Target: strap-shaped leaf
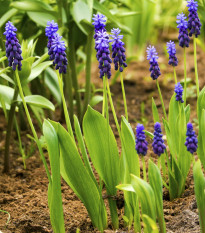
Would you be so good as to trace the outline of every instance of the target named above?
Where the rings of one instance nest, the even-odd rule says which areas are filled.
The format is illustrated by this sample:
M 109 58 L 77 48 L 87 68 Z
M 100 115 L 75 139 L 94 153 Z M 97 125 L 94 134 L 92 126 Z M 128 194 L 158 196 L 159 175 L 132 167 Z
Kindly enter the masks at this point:
M 108 129 L 106 120 L 100 113 L 94 110 L 89 106 L 84 118 L 83 123 L 83 128 L 86 144 L 92 161 L 97 171 L 101 178 L 104 182 L 107 190 L 110 195 L 115 195 L 116 191 L 116 185 L 118 185 L 120 181 L 120 170 L 119 155 L 116 141 L 113 133 L 109 125 Z
M 63 233 L 65 232 L 64 223 L 63 208 L 62 204 L 61 187 L 60 166 L 60 153 L 58 139 L 57 133 L 49 121 L 45 120 L 43 124 L 43 132 L 46 142 L 49 155 L 52 177 L 52 183 L 49 183 L 48 196 L 48 200 L 50 211 L 50 215 L 52 227 L 55 233 Z

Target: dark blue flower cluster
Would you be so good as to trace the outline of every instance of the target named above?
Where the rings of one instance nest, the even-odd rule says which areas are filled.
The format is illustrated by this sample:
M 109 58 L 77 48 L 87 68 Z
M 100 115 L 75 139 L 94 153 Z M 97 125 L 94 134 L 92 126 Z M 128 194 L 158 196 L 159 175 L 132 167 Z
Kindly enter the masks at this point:
M 115 71 L 116 69 L 117 71 L 119 67 L 119 71 L 122 72 L 123 70 L 123 66 L 126 67 L 127 67 L 127 64 L 125 63 L 126 59 L 125 53 L 124 42 L 121 41 L 122 38 L 123 40 L 123 35 L 119 35 L 119 33 L 122 31 L 118 28 L 116 29 L 112 29 L 111 32 L 113 35 L 110 36 L 114 39 L 109 40 L 111 41 L 109 42 L 113 42 L 112 45 L 112 58 L 114 58 Z
M 148 142 L 147 143 L 146 138 L 144 130 L 144 126 L 142 124 L 138 124 L 136 128 L 136 141 L 135 148 L 138 154 L 140 154 L 144 156 L 147 154 L 148 146 L 147 148 Z
M 187 126 L 187 131 L 186 136 L 187 136 L 185 144 L 186 148 L 187 146 L 187 151 L 188 151 L 193 154 L 193 153 L 197 151 L 198 146 L 198 142 L 197 137 L 194 130 L 193 131 L 193 127 L 191 123 L 188 123 Z
M 48 53 L 50 56 L 50 60 L 53 60 L 53 65 L 54 65 L 56 70 L 59 70 L 59 73 L 66 73 L 68 61 L 67 62 L 66 54 L 65 49 L 66 51 L 65 42 L 63 41 L 61 41 L 62 36 L 60 36 L 57 34 L 58 28 L 58 24 L 56 23 L 52 20 L 51 22 L 49 21 L 47 22 L 47 26 L 45 30 L 45 33 L 48 38 L 48 43 L 47 45 L 48 49 Z
M 94 25 L 95 29 L 95 32 L 94 39 L 97 39 L 98 35 L 97 34 L 98 32 L 102 32 L 106 31 L 105 27 L 105 23 L 106 21 L 105 16 L 101 14 L 102 15 L 98 14 L 93 14 L 93 18 L 92 18 L 94 22 L 91 24 Z
M 8 59 L 9 65 L 14 70 L 16 70 L 16 66 L 18 66 L 18 70 L 21 70 L 22 65 L 21 60 L 22 62 L 23 58 L 21 55 L 22 54 L 21 45 L 20 45 L 15 33 L 17 30 L 15 26 L 9 21 L 6 24 L 4 35 L 6 35 L 6 41 L 5 45 L 6 49 L 6 55 Z
M 96 41 L 97 55 L 96 54 L 97 59 L 99 62 L 99 67 L 98 67 L 100 70 L 100 78 L 103 78 L 103 76 L 107 76 L 108 79 L 110 79 L 111 75 L 111 65 L 112 61 L 110 57 L 109 44 L 109 38 L 107 33 L 105 32 L 107 31 L 100 32 L 100 30 L 97 34 L 98 40 Z
M 169 60 L 168 64 L 173 66 L 177 66 L 178 64 L 178 60 L 176 56 L 176 51 L 175 44 L 174 42 L 170 40 L 170 42 L 167 42 L 167 49 L 169 56 Z
M 55 35 L 58 30 L 58 24 L 54 22 L 54 20 L 50 21 L 48 21 L 47 24 L 45 31 L 45 34 L 48 38 L 48 45 L 47 43 L 48 50 L 51 48 L 52 40 L 53 39 Z
M 179 28 L 179 35 L 178 37 L 179 41 L 179 45 L 182 47 L 189 47 L 190 37 L 189 39 L 188 32 L 188 21 L 187 23 L 186 18 L 187 18 L 184 13 L 180 13 L 182 14 L 178 14 L 177 17 L 178 20 L 176 21 L 178 25 L 177 24 L 177 28 Z
M 65 42 L 63 41 L 61 41 L 62 36 L 60 36 L 56 33 L 52 39 L 51 47 L 48 53 L 50 56 L 50 60 L 53 60 L 53 65 L 54 65 L 56 70 L 60 69 L 59 70 L 59 73 L 66 73 L 68 61 L 67 62 L 66 54 L 65 49 L 66 51 Z
M 164 153 L 164 152 L 166 148 L 165 143 L 164 145 L 164 140 L 162 138 L 163 135 L 160 133 L 162 132 L 161 128 L 161 124 L 158 122 L 156 122 L 154 126 L 154 136 L 152 145 L 154 153 L 158 155 L 159 156 Z
M 180 101 L 182 104 L 184 102 L 182 98 L 183 94 L 183 88 L 181 84 L 180 83 L 179 81 L 175 86 L 175 90 L 174 90 L 176 94 L 176 101 Z
M 190 30 L 189 34 L 190 38 L 194 33 L 195 37 L 199 37 L 197 36 L 200 35 L 200 32 L 202 24 L 201 23 L 199 19 L 197 11 L 198 9 L 198 5 L 197 1 L 192 0 L 188 0 L 190 1 L 187 1 L 187 5 L 189 13 L 188 20 L 188 29 Z
M 151 76 L 153 80 L 156 80 L 161 74 L 157 59 L 158 59 L 158 55 L 156 51 L 155 47 L 150 45 L 151 46 L 147 47 L 146 53 L 147 51 L 147 60 L 149 60 L 150 67 L 149 71 L 151 72 Z

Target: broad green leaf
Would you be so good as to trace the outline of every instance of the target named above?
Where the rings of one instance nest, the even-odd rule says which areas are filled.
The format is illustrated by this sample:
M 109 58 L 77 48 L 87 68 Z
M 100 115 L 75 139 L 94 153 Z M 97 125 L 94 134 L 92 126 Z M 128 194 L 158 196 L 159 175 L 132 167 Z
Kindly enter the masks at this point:
M 71 13 L 73 17 L 74 20 L 80 29 L 81 29 L 87 36 L 89 32 L 84 28 L 82 24 L 79 23 L 83 20 L 85 20 L 89 22 L 91 21 L 91 15 L 92 13 L 90 9 L 88 4 L 87 4 L 82 0 L 77 0 L 77 1 L 72 3 L 71 8 Z
M 199 159 L 195 164 L 193 170 L 194 182 L 195 198 L 196 196 L 197 205 L 199 213 L 199 218 L 200 222 L 201 232 L 204 232 L 205 228 L 205 221 L 204 217 L 205 209 L 205 178 L 201 167 L 201 163 Z
M 33 68 L 32 69 L 30 74 L 27 80 L 28 84 L 30 82 L 37 77 L 48 67 L 54 63 L 51 61 L 46 61 L 44 62 L 43 62 L 39 64 Z
M 159 168 L 150 160 L 149 159 L 148 173 L 149 181 L 152 188 L 154 192 L 156 200 L 156 204 L 157 216 L 160 229 L 160 232 L 162 233 L 166 233 L 166 228 L 163 211 L 163 196 L 162 183 L 162 179 Z
M 93 107 L 99 103 L 103 101 L 103 96 L 97 95 L 95 96 L 93 96 L 90 101 L 90 106 Z
M 131 174 L 132 180 L 132 185 L 135 191 L 139 198 L 139 200 L 141 204 L 141 208 L 142 214 L 145 214 L 149 216 L 152 220 L 156 221 L 156 204 L 154 192 L 152 188 L 147 182 L 136 176 L 132 175 Z
M 99 175 L 104 182 L 109 195 L 116 195 L 116 185 L 118 185 L 120 181 L 120 170 L 119 155 L 116 141 L 113 133 L 109 125 L 109 128 L 107 128 L 107 122 L 105 118 L 98 112 L 94 110 L 89 106 L 87 111 L 84 117 L 83 124 L 83 130 L 87 147 L 93 164 Z
M 43 132 L 46 142 L 49 155 L 51 169 L 52 179 L 52 183 L 49 183 L 48 195 L 48 199 L 50 211 L 50 216 L 52 227 L 55 233 L 65 233 L 64 222 L 63 209 L 61 191 L 61 186 L 60 165 L 60 152 L 57 133 L 49 121 L 45 120 L 43 124 Z
M 18 11 L 17 9 L 11 9 L 5 13 L 0 19 L 0 28 L 8 21 L 9 21 L 10 18 L 15 15 Z
M 38 57 L 38 59 L 32 64 L 32 68 L 36 67 L 38 65 L 48 59 L 49 57 L 48 53 L 47 52 L 45 53 L 40 57 Z
M 135 191 L 132 185 L 130 184 L 121 184 L 117 186 L 116 187 L 120 190 L 132 192 L 136 192 Z
M 7 74 L 3 73 L 2 74 L 0 70 L 0 76 L 7 81 L 12 84 L 15 85 L 15 83 Z M 7 69 L 6 67 L 4 70 Z
M 31 11 L 36 12 L 34 11 L 41 12 L 50 12 L 54 11 L 52 7 L 48 4 L 43 1 L 33 0 L 29 0 L 31 1 L 15 1 L 10 4 L 10 6 L 22 11 Z
M 45 70 L 45 83 L 50 90 L 53 95 L 58 103 L 59 104 L 61 104 L 61 96 L 59 86 L 58 79 L 57 75 L 55 71 L 49 67 Z
M 75 132 L 78 143 L 83 159 L 83 161 L 91 177 L 96 184 L 97 187 L 97 183 L 92 170 L 89 160 L 85 145 L 80 126 L 78 119 L 75 114 L 74 116 L 74 120 Z
M 50 110 L 54 111 L 55 109 L 55 107 L 49 100 L 42 96 L 38 95 L 28 95 L 30 96 L 25 96 L 25 100 L 27 104 L 35 106 L 42 108 L 50 109 Z
M 22 69 L 19 73 L 20 78 L 22 83 L 27 82 L 27 78 L 30 76 L 31 72 L 31 68 L 33 63 L 35 59 L 35 57 L 31 57 L 27 58 L 23 60 L 22 61 Z
M 153 97 L 152 98 L 152 113 L 153 115 L 154 123 L 159 122 L 160 123 L 158 111 Z
M 13 98 L 14 93 L 14 89 L 10 87 L 4 85 L 0 85 L 0 94 L 2 99 L 4 100 L 5 104 L 11 105 Z M 20 100 L 20 98 L 18 95 L 18 100 Z
M 190 105 L 188 104 L 185 108 L 186 122 L 189 122 L 190 116 Z
M 54 13 L 46 12 L 30 12 L 32 11 L 28 12 L 27 13 L 31 20 L 32 20 L 36 23 L 44 27 L 48 26 L 47 25 L 47 22 L 53 20 L 56 22 L 57 20 L 57 18 L 55 14 Z
M 73 190 L 84 204 L 88 212 L 94 226 L 98 228 L 102 232 L 107 226 L 107 218 L 105 206 L 103 201 L 102 196 L 98 189 L 98 188 L 88 172 L 81 159 L 74 141 L 67 131 L 59 123 L 51 122 L 57 132 L 60 146 L 61 158 L 60 169 L 61 167 L 61 173 L 63 177 L 68 184 Z

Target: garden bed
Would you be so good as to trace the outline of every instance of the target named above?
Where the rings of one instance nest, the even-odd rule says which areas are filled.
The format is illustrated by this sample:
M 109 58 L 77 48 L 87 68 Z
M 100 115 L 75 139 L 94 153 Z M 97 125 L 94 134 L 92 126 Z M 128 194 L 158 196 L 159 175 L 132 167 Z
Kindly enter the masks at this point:
M 32 156 L 26 160 L 27 169 L 24 170 L 17 143 L 17 139 L 14 132 L 11 147 L 11 170 L 9 175 L 3 174 L 0 175 L 0 210 L 4 210 L 8 212 L 11 217 L 7 226 L 6 223 L 8 216 L 6 213 L 0 212 L 0 229 L 3 233 L 12 232 L 19 233 L 30 232 L 52 232 L 47 201 L 47 194 L 48 182 L 45 170 L 39 156 L 37 148 L 35 148 Z M 149 65 L 147 61 L 131 63 L 125 71 L 125 75 L 128 79 L 125 80 L 125 86 L 129 116 L 129 120 L 134 131 L 137 122 L 142 121 L 148 131 L 153 131 L 154 122 L 152 117 L 151 98 L 153 95 L 160 113 L 162 117 L 162 110 L 159 99 L 156 84 L 149 76 Z M 186 184 L 186 189 L 182 197 L 170 202 L 167 190 L 164 188 L 164 214 L 167 228 L 167 232 L 200 232 L 198 213 L 194 193 L 193 176 L 191 171 Z M 76 232 L 77 227 L 82 232 L 97 232 L 93 227 L 86 210 L 84 206 L 63 180 L 62 183 L 62 188 L 63 204 L 65 220 L 66 232 Z M 159 53 L 162 75 L 159 80 L 166 109 L 174 90 L 174 80 L 172 72 L 172 68 L 161 64 L 167 64 L 168 60 L 163 54 L 163 48 L 158 44 L 157 49 Z M 120 83 L 118 82 L 111 87 L 118 117 L 123 114 L 123 102 Z M 0 110 L 0 170 L 2 173 L 3 167 L 3 160 L 6 124 L 2 110 Z M 205 85 L 204 72 L 204 52 L 201 51 L 197 56 L 198 60 L 199 81 L 201 89 Z M 187 65 L 187 69 L 188 77 L 194 80 L 193 48 L 188 48 Z M 126 232 L 126 229 L 123 225 L 123 207 L 122 195 L 120 194 L 115 198 L 118 198 L 119 209 L 120 229 L 116 232 Z M 182 49 L 177 48 L 177 52 L 179 59 L 179 66 L 176 68 L 178 79 L 183 78 L 183 62 Z M 188 100 L 191 106 L 191 119 L 193 123 L 197 113 L 192 111 L 196 108 L 196 98 L 191 96 Z M 98 76 L 97 66 L 93 65 L 92 78 L 94 83 L 98 86 L 102 83 Z M 31 146 L 26 134 L 24 131 L 22 136 L 24 145 L 28 148 Z M 156 162 L 157 158 L 153 153 L 150 146 L 148 154 L 145 158 L 147 160 L 152 156 Z M 111 125 L 116 135 L 118 134 L 113 120 L 110 112 Z M 60 111 L 57 109 L 54 120 L 60 120 Z M 108 222 L 109 226 L 105 232 L 112 232 L 110 218 Z M 144 114 L 141 108 L 141 102 L 144 102 Z M 100 111 L 101 105 L 95 107 Z M 107 200 L 105 205 L 108 207 Z M 79 80 L 83 82 L 83 78 Z

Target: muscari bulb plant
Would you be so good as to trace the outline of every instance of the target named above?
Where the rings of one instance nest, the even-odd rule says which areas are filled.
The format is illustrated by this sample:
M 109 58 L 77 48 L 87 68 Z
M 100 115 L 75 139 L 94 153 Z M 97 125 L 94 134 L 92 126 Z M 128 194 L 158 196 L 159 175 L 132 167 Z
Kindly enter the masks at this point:
M 126 66 L 126 61 L 124 45 L 119 29 L 112 29 L 111 41 L 105 27 L 105 17 L 101 15 L 94 15 L 95 37 L 95 46 L 97 53 L 97 59 L 99 63 L 100 76 L 103 80 L 104 95 L 102 114 L 89 107 L 83 119 L 83 136 L 77 117 L 74 117 L 74 133 L 72 129 L 63 91 L 63 82 L 62 73 L 66 73 L 68 62 L 66 56 L 65 44 L 57 33 L 58 25 L 53 21 L 47 23 L 46 34 L 48 38 L 48 53 L 57 72 L 67 129 L 59 123 L 49 120 L 44 120 L 43 131 L 49 155 L 51 169 L 50 173 L 36 132 L 29 113 L 17 67 L 22 59 L 9 64 L 15 69 L 16 81 L 29 123 L 45 167 L 49 182 L 48 195 L 48 200 L 51 222 L 54 232 L 61 233 L 65 232 L 61 192 L 61 176 L 84 204 L 93 223 L 102 233 L 107 227 L 107 214 L 102 194 L 103 182 L 107 192 L 113 228 L 118 229 L 119 223 L 116 199 L 117 188 L 124 190 L 126 223 L 130 229 L 134 221 L 134 232 L 141 232 L 141 218 L 144 226 L 144 232 L 151 232 L 157 229 L 159 224 L 160 232 L 167 232 L 163 215 L 162 185 L 168 188 L 171 200 L 182 195 L 192 159 L 192 155 L 197 151 L 197 147 L 203 151 L 203 136 L 205 113 L 203 98 L 205 94 L 205 88 L 200 92 L 198 100 L 199 134 L 199 144 L 191 123 L 189 123 L 190 107 L 182 102 L 187 99 L 185 93 L 183 101 L 183 88 L 176 78 L 175 93 L 170 100 L 168 118 L 164 105 L 158 79 L 161 74 L 158 62 L 158 55 L 154 46 L 148 46 L 147 55 L 150 65 L 151 78 L 156 81 L 164 114 L 162 121 L 165 131 L 167 148 L 162 137 L 162 129 L 157 108 L 153 99 L 154 134 L 146 131 L 143 125 L 138 124 L 136 130 L 136 139 L 128 120 L 127 113 L 125 109 L 126 118 L 122 116 L 121 127 L 118 122 L 112 99 L 108 80 L 111 76 L 111 65 L 112 61 L 110 57 L 109 42 L 112 42 L 112 56 L 115 69 L 119 69 L 121 73 Z M 163 180 L 160 173 L 160 169 L 150 159 L 148 169 L 149 183 L 147 182 L 146 165 L 143 157 L 148 154 L 148 143 L 146 139 L 147 134 L 152 140 L 152 150 L 160 158 L 167 158 L 162 162 Z M 179 45 L 185 48 L 189 43 L 187 36 L 187 24 L 183 13 L 178 18 L 178 26 L 180 30 Z M 122 150 L 120 157 L 115 137 L 109 123 L 108 98 L 120 138 Z M 174 43 L 170 41 L 167 45 L 169 56 L 169 64 L 175 67 L 178 62 Z M 90 163 L 88 154 L 100 178 L 100 182 L 97 181 Z M 142 155 L 143 167 L 143 180 L 140 176 L 139 155 Z M 9 50 L 8 58 L 17 55 Z M 124 95 L 122 99 L 126 100 Z M 124 87 L 122 83 L 122 91 Z

